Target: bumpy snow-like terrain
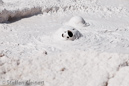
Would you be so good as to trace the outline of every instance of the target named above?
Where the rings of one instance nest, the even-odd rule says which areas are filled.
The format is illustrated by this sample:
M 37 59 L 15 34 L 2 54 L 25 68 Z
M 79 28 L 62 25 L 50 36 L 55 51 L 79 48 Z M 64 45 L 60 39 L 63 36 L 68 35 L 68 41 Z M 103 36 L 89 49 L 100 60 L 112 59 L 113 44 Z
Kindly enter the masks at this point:
M 129 0 L 0 0 L 0 62 L 0 86 L 9 84 L 12 86 L 129 86 L 129 8 Z M 60 30 L 60 28 L 66 26 L 65 28 L 69 30 L 68 26 L 72 27 L 72 32 L 76 34 L 75 30 L 79 31 L 81 35 L 77 39 L 71 40 L 60 40 L 60 38 L 65 37 L 65 30 Z M 29 84 L 31 85 L 22 84 L 10 83 L 17 80 L 22 81 L 31 80 L 32 82 L 36 81 L 38 82 L 44 81 L 43 84 Z M 82 17 L 86 22 L 82 21 L 81 24 L 77 23 L 79 19 L 71 19 L 76 17 L 73 16 L 78 16 Z

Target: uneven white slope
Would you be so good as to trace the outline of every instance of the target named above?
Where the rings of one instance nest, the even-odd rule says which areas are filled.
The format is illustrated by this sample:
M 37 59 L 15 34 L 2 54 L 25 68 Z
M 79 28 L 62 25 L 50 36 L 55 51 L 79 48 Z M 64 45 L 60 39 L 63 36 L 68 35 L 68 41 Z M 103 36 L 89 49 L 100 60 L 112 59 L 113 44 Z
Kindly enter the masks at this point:
M 129 1 L 125 0 L 78 0 L 53 0 L 51 3 L 51 0 L 18 0 L 3 0 L 5 5 L 2 5 L 0 9 L 5 9 L 6 11 L 4 12 L 1 10 L 2 16 L 0 13 L 0 19 L 3 21 L 10 19 L 5 23 L 0 23 L 0 86 L 4 80 L 7 85 L 6 80 L 27 80 L 31 79 L 31 81 L 44 81 L 44 85 L 38 85 L 41 86 L 128 86 L 129 84 L 129 49 L 129 14 L 128 5 Z M 58 29 L 63 25 L 68 22 L 71 17 L 78 16 L 83 17 L 85 21 L 90 25 L 86 27 L 79 27 L 75 26 L 75 28 L 79 30 L 83 35 L 80 39 L 72 41 L 55 40 L 61 37 L 55 39 L 53 37 Z M 27 16 L 39 13 L 41 10 L 43 14 L 36 15 L 31 17 L 19 19 L 16 22 L 14 18 Z M 9 18 L 10 14 L 12 16 Z M 26 86 L 25 84 L 21 86 Z M 31 86 L 36 86 L 35 84 Z
M 101 12 L 105 12 L 105 11 L 109 13 L 107 14 L 111 14 L 113 12 L 118 12 L 116 13 L 123 12 L 128 15 L 128 10 L 129 12 L 128 7 L 129 1 L 125 0 L 121 1 L 123 0 L 105 0 L 107 1 L 103 0 L 78 0 L 80 1 L 76 0 L 52 0 L 54 1 L 48 0 L 19 0 L 21 1 L 17 0 L 4 0 L 2 1 L 6 3 L 4 4 L 0 7 L 1 16 L 0 14 L 0 22 L 6 22 L 11 19 L 14 18 L 20 18 L 33 15 L 41 13 L 49 13 L 47 12 L 51 13 L 68 11 L 68 10 L 72 11 L 77 10 L 75 11 L 79 10 L 87 12 L 96 12 L 100 11 Z

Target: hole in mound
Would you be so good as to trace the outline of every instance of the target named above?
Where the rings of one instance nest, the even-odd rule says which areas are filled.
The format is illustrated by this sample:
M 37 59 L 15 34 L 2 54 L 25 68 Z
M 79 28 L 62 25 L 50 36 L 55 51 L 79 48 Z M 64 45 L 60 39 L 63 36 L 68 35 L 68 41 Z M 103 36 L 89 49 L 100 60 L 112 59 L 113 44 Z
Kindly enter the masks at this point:
M 64 37 L 64 34 L 62 34 L 62 37 Z
M 68 29 L 68 34 L 71 38 L 73 35 L 73 33 L 69 30 Z

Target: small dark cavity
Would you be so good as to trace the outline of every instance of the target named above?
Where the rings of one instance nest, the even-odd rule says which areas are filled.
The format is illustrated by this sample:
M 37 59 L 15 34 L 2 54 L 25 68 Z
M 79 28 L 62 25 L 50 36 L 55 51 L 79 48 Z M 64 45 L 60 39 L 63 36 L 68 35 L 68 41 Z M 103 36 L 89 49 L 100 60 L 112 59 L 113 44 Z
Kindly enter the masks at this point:
M 68 36 L 67 38 L 69 38 Z
M 73 37 L 73 33 L 69 30 L 68 31 L 68 35 L 71 37 Z
M 3 71 L 3 74 L 6 74 L 6 71 Z
M 30 86 L 30 83 L 28 82 L 25 83 L 26 86 Z
M 73 30 L 75 30 L 74 28 Z
M 67 68 L 62 68 L 61 71 L 65 71 L 66 69 Z
M 62 34 L 62 37 L 64 37 L 64 34 Z
M 47 51 L 44 51 L 43 54 L 46 55 L 48 54 Z
M 18 59 L 17 64 L 18 65 L 20 65 L 20 61 Z

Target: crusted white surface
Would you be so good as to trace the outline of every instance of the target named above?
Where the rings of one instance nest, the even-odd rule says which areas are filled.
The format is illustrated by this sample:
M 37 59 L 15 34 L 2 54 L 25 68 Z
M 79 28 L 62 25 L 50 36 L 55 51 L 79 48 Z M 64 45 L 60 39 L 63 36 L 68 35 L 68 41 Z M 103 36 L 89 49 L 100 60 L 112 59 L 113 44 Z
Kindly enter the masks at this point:
M 37 81 L 44 81 L 44 85 L 39 86 L 129 86 L 128 76 L 129 68 L 129 19 L 128 0 L 67 0 L 21 0 L 3 0 L 4 3 L 0 7 L 0 21 L 7 21 L 9 17 L 8 23 L 1 23 L 0 26 L 0 81 L 1 85 L 3 81 L 12 80 L 10 79 L 19 80 L 29 80 L 29 79 Z M 90 25 L 86 27 L 79 27 L 77 28 L 82 34 L 84 36 L 77 40 L 73 41 L 58 41 L 52 38 L 54 33 L 66 22 L 74 16 L 82 16 L 86 22 Z M 20 20 L 14 22 L 13 19 L 19 17 L 23 17 L 28 16 L 32 13 L 37 14 L 40 10 L 43 14 L 36 15 L 28 18 L 24 18 Z
M 26 0 L 28 1 L 22 0 L 12 0 L 14 1 L 10 0 L 3 0 L 4 4 L 0 7 L 1 16 L 0 14 L 0 22 L 7 22 L 9 19 L 20 18 L 33 15 L 41 13 L 52 13 L 68 11 L 72 11 L 79 10 L 87 12 L 96 12 L 100 11 L 105 12 L 109 14 L 111 14 L 113 12 L 118 12 L 116 13 L 123 12 L 126 14 L 127 14 L 129 5 L 128 7 L 129 2 L 126 0 L 116 0 L 118 1 L 114 0 L 115 1 L 109 0 L 105 0 L 107 1 L 101 0 L 78 0 L 80 1 L 76 0 L 52 0 L 54 1 L 48 0 Z M 105 4 L 106 2 L 106 6 Z

